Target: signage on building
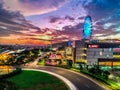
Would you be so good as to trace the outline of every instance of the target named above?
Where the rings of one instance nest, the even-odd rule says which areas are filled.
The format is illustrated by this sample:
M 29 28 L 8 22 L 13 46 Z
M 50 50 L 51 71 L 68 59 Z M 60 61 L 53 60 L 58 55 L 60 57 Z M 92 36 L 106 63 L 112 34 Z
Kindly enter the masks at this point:
M 68 55 L 72 55 L 72 48 L 71 47 L 67 47 L 66 50 L 66 54 Z
M 56 53 L 56 59 L 62 59 L 62 55 L 61 54 L 57 55 Z
M 70 39 L 68 42 L 68 46 L 72 46 L 72 41 Z
M 75 47 L 75 43 L 76 44 L 74 40 L 72 43 L 72 47 L 76 48 Z
M 96 45 L 90 45 L 87 47 L 92 48 L 98 48 L 100 46 Z
M 49 57 L 49 59 L 62 59 L 62 55 L 60 53 L 59 55 L 55 54 L 51 54 Z
M 120 58 L 120 55 L 113 55 L 113 58 Z
M 113 48 L 113 52 L 120 52 L 120 48 Z
M 56 59 L 56 54 L 51 54 L 49 58 L 50 59 Z

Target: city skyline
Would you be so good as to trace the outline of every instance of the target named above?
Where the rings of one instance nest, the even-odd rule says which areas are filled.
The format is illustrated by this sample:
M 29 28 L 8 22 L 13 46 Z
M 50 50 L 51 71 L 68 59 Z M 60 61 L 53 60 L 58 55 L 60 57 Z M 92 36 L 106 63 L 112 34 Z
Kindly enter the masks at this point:
M 52 40 L 53 43 L 57 42 L 61 42 L 71 40 L 78 40 L 82 39 L 83 26 L 84 20 L 87 15 L 90 15 L 92 19 L 92 37 L 95 39 L 119 39 L 120 37 L 120 25 L 119 27 L 120 21 L 120 1 L 118 0 L 12 0 L 12 2 L 9 0 L 0 0 L 0 44 L 31 44 L 35 45 L 46 44 L 50 44 Z

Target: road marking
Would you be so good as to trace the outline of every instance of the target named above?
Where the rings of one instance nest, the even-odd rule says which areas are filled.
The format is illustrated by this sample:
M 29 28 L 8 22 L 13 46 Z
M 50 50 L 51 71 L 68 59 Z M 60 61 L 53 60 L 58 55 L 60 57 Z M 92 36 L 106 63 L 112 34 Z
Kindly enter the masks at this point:
M 55 68 L 64 69 L 64 70 L 72 72 L 84 77 L 85 78 L 89 79 L 91 81 L 97 85 L 101 87 L 106 90 L 111 90 L 111 89 L 107 87 L 103 84 L 94 79 L 93 79 L 89 76 L 83 75 L 85 74 L 80 73 L 70 70 L 62 68 L 56 67 L 52 67 Z M 50 66 L 45 66 L 48 67 Z
M 48 71 L 36 69 L 22 69 L 25 70 L 31 70 L 43 72 L 53 75 L 57 77 L 62 80 L 69 86 L 70 90 L 78 90 L 72 82 L 71 82 L 67 79 L 62 76 L 61 76 L 58 74 Z

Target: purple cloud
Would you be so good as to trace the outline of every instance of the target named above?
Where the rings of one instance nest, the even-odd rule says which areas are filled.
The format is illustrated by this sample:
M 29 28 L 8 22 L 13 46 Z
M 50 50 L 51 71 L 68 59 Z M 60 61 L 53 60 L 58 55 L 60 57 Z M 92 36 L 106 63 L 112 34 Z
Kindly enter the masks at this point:
M 59 17 L 55 17 L 51 16 L 50 19 L 49 23 L 50 22 L 51 23 L 55 23 L 59 21 L 60 20 L 62 19 Z
M 38 28 L 38 27 L 31 24 L 30 24 L 20 12 L 16 12 L 5 10 L 3 7 L 3 3 L 0 3 L 0 30 L 1 28 L 0 36 L 8 36 L 10 34 L 22 34 L 22 33 L 18 31 L 24 30 L 35 29 L 40 30 L 40 28 Z
M 32 15 L 41 14 L 50 12 L 55 10 L 59 8 L 65 4 L 65 3 L 69 1 L 67 0 L 12 0 L 12 2 L 9 0 L 4 0 L 4 8 L 12 11 L 19 11 L 23 14 L 27 16 Z
M 71 22 L 72 22 L 76 19 L 70 16 L 66 15 L 65 17 L 54 16 L 50 16 L 50 18 L 49 22 L 51 23 L 55 23 L 59 22 L 57 23 L 62 24 L 63 21 L 64 23 L 66 19 L 67 20 Z

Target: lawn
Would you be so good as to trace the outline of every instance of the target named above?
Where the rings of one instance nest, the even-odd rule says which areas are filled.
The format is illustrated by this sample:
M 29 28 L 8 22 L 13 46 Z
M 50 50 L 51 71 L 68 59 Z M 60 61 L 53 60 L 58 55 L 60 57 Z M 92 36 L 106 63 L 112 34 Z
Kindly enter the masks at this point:
M 14 82 L 19 88 L 19 90 L 68 90 L 68 88 L 66 84 L 64 82 L 57 78 L 49 74 L 41 72 L 28 70 L 23 70 L 21 74 L 15 76 L 8 79 L 10 81 Z

